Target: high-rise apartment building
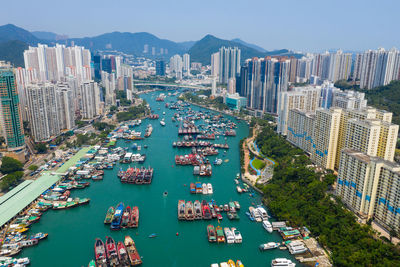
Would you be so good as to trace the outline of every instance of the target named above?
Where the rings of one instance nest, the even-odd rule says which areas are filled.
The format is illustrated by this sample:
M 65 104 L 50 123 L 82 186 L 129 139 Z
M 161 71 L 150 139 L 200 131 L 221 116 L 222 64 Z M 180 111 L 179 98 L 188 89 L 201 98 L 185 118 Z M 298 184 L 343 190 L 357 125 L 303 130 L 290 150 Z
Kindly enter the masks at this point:
M 221 47 L 219 50 L 219 82 L 225 84 L 229 83 L 228 82 L 229 78 L 235 78 L 238 73 L 239 73 L 240 69 L 241 54 L 241 50 L 239 48 L 235 47 L 231 47 L 225 48 L 227 47 Z
M 92 119 L 99 115 L 100 115 L 100 93 L 99 88 L 97 83 L 93 81 L 88 81 L 83 83 L 80 87 L 81 103 L 81 115 L 83 119 Z
M 189 76 L 190 74 L 190 55 L 186 53 L 183 56 L 183 70 L 185 74 L 185 75 Z
M 8 150 L 13 152 L 18 155 L 16 157 L 22 160 L 24 159 L 24 155 L 25 141 L 22 121 L 19 108 L 19 98 L 14 73 L 11 65 L 0 61 L 0 123 L 2 134 L 6 142 Z
M 170 72 L 173 73 L 174 73 L 176 78 L 178 79 L 182 79 L 183 67 L 183 61 L 181 56 L 177 54 L 170 58 L 170 64 L 169 62 Z
M 245 96 L 248 100 L 248 108 L 264 112 L 276 114 L 278 109 L 278 105 L 281 92 L 285 92 L 288 88 L 289 68 L 290 60 L 283 58 L 278 59 L 269 57 L 264 59 L 255 58 L 246 61 L 247 73 L 246 83 L 244 92 Z
M 57 104 L 57 99 L 56 94 L 55 85 L 50 83 L 39 83 L 37 84 L 32 84 L 28 85 L 26 89 L 29 114 L 29 119 L 31 128 L 34 139 L 37 142 L 45 142 L 50 140 L 60 134 L 60 125 L 59 108 Z
M 321 93 L 320 87 L 316 86 L 316 87 L 309 86 L 307 87 L 296 87 L 292 89 L 292 91 L 285 92 L 281 92 L 279 98 L 278 109 L 277 116 L 278 114 L 277 123 L 277 132 L 283 135 L 287 135 L 287 125 L 289 114 L 290 109 L 296 109 L 307 112 L 314 112 L 319 106 L 320 95 Z
M 75 126 L 75 103 L 72 89 L 71 89 L 67 83 L 60 82 L 56 84 L 56 99 L 58 107 L 59 125 L 61 130 L 72 130 Z
M 220 60 L 220 56 L 219 52 L 218 52 L 211 54 L 211 75 L 218 78 L 219 76 Z
M 159 76 L 165 76 L 165 62 L 162 60 L 157 60 L 156 63 L 156 75 Z

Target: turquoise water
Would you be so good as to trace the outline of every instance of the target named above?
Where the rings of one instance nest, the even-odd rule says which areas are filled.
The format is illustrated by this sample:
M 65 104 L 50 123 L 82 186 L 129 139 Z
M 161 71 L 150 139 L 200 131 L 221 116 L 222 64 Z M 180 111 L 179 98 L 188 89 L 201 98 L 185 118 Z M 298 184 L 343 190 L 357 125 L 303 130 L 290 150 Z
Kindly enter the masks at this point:
M 162 127 L 158 121 L 144 120 L 141 126 L 136 127 L 144 133 L 147 124 L 151 123 L 154 129 L 150 138 L 137 142 L 147 156 L 144 166 L 152 166 L 155 170 L 152 185 L 139 185 L 121 184 L 116 176 L 121 165 L 125 170 L 128 164 L 117 164 L 113 170 L 106 170 L 103 181 L 94 182 L 86 189 L 72 191 L 72 196 L 92 198 L 90 204 L 68 210 L 52 211 L 46 212 L 38 223 L 32 226 L 30 233 L 43 232 L 49 233 L 48 239 L 40 242 L 37 246 L 24 249 L 20 256 L 30 258 L 32 267 L 61 266 L 86 266 L 94 256 L 94 241 L 96 237 L 104 239 L 109 234 L 117 241 L 122 241 L 125 235 L 131 235 L 143 260 L 143 266 L 173 266 L 177 267 L 196 266 L 208 266 L 212 263 L 241 259 L 245 266 L 269 266 L 272 259 L 278 257 L 294 258 L 286 251 L 276 250 L 261 252 L 258 249 L 259 244 L 274 241 L 281 241 L 280 236 L 275 232 L 271 234 L 265 231 L 260 223 L 251 222 L 245 214 L 249 206 L 260 201 L 260 197 L 250 197 L 248 193 L 240 195 L 236 191 L 235 176 L 240 170 L 239 152 L 238 145 L 240 139 L 247 136 L 249 127 L 244 123 L 239 124 L 236 137 L 228 137 L 227 141 L 230 147 L 226 157 L 218 156 L 230 161 L 214 167 L 212 177 L 198 178 L 192 175 L 193 166 L 174 166 L 174 155 L 186 153 L 190 150 L 172 148 L 172 142 L 177 139 L 177 128 L 171 119 L 175 111 L 164 108 L 165 102 L 156 102 L 155 98 L 160 92 L 155 92 L 142 96 L 161 117 L 165 117 L 166 126 Z M 218 220 L 185 222 L 177 220 L 177 204 L 179 199 L 190 200 L 215 199 L 219 205 L 236 200 L 241 204 L 240 221 L 231 221 L 223 214 L 224 218 L 219 225 L 223 227 L 235 227 L 242 233 L 243 244 L 210 244 L 207 239 L 206 226 L 211 223 L 217 226 Z M 112 231 L 103 222 L 108 207 L 121 201 L 130 206 L 138 206 L 140 210 L 139 229 L 124 229 L 118 232 Z M 212 183 L 215 193 L 211 196 L 189 194 L 189 184 L 196 181 Z M 121 140 L 116 145 L 127 146 L 132 145 Z M 157 233 L 157 238 L 147 238 L 151 233 Z M 168 197 L 163 196 L 164 190 L 168 190 Z M 222 137 L 215 142 L 224 142 Z M 148 145 L 148 149 L 143 149 L 144 144 Z M 166 101 L 172 100 L 172 97 L 167 97 Z M 210 157 L 211 162 L 216 157 Z M 166 115 L 161 115 L 164 110 Z M 192 107 L 197 110 L 201 108 Z

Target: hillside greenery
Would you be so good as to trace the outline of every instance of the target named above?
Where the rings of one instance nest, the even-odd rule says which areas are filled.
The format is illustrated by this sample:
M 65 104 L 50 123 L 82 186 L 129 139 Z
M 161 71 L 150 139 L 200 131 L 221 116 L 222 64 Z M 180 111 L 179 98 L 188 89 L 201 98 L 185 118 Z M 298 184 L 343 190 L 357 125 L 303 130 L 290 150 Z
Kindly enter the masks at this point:
M 120 112 L 116 114 L 118 122 L 133 120 L 141 118 L 145 115 L 148 110 L 147 106 L 144 104 L 140 104 L 142 105 L 131 107 L 127 110 L 129 111 L 121 112 Z
M 320 244 L 329 249 L 334 266 L 400 266 L 400 254 L 397 248 L 393 245 L 374 238 L 371 226 L 357 223 L 355 216 L 343 206 L 340 200 L 325 193 L 335 181 L 335 176 L 331 173 L 322 174 L 306 166 L 311 163 L 309 159 L 300 149 L 292 147 L 283 137 L 277 135 L 271 126 L 265 126 L 256 139 L 262 153 L 271 157 L 278 163 L 274 170 L 273 178 L 270 183 L 263 187 L 265 201 L 272 213 L 280 220 L 288 220 L 292 226 L 307 226 Z
M 17 40 L 13 40 L 11 41 L 1 42 L 0 45 L 0 60 L 2 60 L 10 62 L 16 67 L 24 67 L 24 63 L 23 52 L 28 48 L 28 44 L 24 42 Z

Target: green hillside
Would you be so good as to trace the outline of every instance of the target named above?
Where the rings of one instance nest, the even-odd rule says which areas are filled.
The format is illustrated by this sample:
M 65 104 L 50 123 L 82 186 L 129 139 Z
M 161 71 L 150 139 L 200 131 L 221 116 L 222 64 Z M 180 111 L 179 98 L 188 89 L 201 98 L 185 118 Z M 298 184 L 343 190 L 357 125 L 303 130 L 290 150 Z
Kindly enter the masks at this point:
M 24 50 L 28 48 L 28 44 L 24 42 L 17 40 L 13 40 L 11 41 L 1 42 L 0 45 L 0 60 L 3 60 L 11 62 L 15 67 L 24 67 L 24 61 L 23 54 Z

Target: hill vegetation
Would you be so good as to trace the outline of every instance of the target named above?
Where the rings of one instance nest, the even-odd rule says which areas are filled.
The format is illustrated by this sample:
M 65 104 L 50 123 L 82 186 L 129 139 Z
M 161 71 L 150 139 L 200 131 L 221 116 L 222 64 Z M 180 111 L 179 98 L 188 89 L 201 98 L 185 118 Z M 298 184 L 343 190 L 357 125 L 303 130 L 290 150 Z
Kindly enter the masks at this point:
M 257 137 L 257 143 L 261 148 L 262 153 L 271 157 L 278 163 L 274 170 L 273 178 L 270 183 L 262 188 L 268 206 L 272 213 L 280 220 L 288 220 L 292 225 L 307 226 L 320 243 L 331 251 L 331 256 L 334 266 L 400 266 L 400 253 L 395 246 L 373 237 L 373 231 L 370 225 L 362 225 L 357 222 L 355 216 L 344 207 L 340 200 L 325 193 L 335 180 L 335 176 L 330 173 L 324 174 L 315 172 L 313 168 L 306 167 L 311 162 L 300 149 L 294 148 L 282 137 L 277 135 L 270 126 L 265 126 L 262 131 Z
M 24 42 L 17 40 L 11 40 L 13 41 L 8 41 L 0 43 L 0 60 L 3 60 L 11 62 L 15 67 L 24 67 L 24 63 L 23 52 L 28 48 L 28 44 Z

